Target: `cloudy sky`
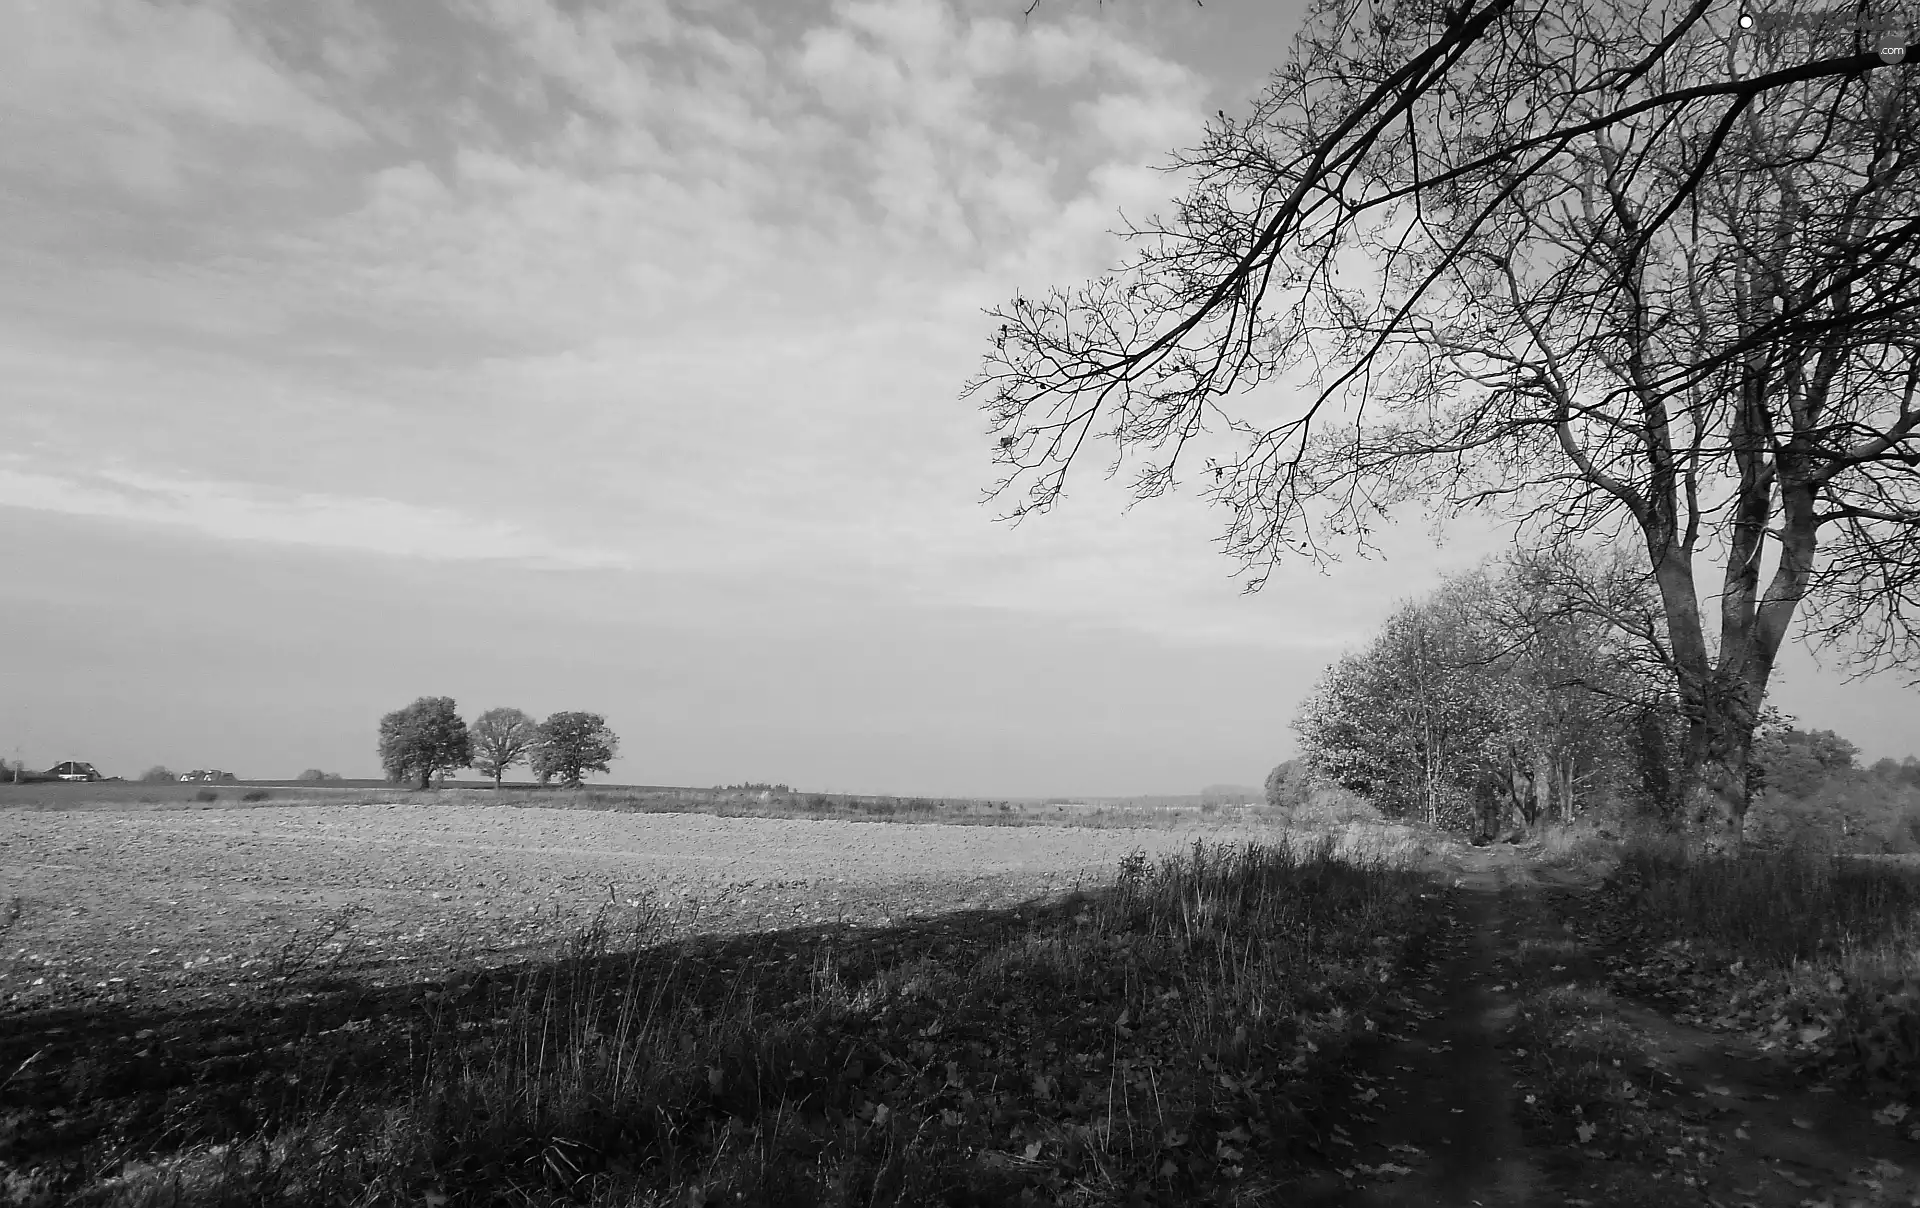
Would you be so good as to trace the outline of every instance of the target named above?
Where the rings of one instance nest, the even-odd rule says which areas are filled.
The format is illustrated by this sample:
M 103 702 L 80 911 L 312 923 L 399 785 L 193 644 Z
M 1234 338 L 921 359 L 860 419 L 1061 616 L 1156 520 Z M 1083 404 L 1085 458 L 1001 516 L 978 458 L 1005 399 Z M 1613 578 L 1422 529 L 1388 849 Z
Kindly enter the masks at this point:
M 1125 486 L 1089 462 L 1061 510 L 1014 528 L 995 522 L 986 420 L 957 394 L 986 347 L 985 305 L 1099 272 L 1117 259 L 1119 214 L 1144 219 L 1180 189 L 1153 165 L 1197 138 L 1204 114 L 1242 109 L 1284 51 L 1299 10 L 1293 3 L 1052 0 L 1027 19 L 1024 0 L 677 0 L 599 6 L 541 0 L 150 2 L 143 0 L 0 0 L 0 510 L 1 754 L 39 766 L 78 757 L 127 777 L 156 762 L 277 778 L 310 766 L 374 776 L 377 717 L 423 694 L 454 696 L 469 717 L 492 705 L 601 711 L 625 741 L 615 780 L 679 785 L 763 778 L 837 791 L 1001 795 L 1191 792 L 1219 780 L 1254 784 L 1294 747 L 1286 724 L 1318 671 L 1407 597 L 1496 547 L 1495 533 L 1459 529 L 1438 546 L 1417 519 L 1385 536 L 1385 560 L 1290 570 L 1247 597 L 1214 543 L 1227 518 L 1187 492 L 1122 513 Z M 1778 700 L 1807 723 L 1841 729 L 1872 755 L 1905 753 L 1915 697 L 1889 678 L 1850 687 L 1793 649 Z

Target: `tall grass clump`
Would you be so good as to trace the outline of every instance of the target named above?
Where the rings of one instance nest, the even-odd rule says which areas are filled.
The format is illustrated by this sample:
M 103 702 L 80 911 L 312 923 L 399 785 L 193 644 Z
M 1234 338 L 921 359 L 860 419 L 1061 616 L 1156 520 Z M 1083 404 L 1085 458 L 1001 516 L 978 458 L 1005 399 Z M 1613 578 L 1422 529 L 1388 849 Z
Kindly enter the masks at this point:
M 1842 951 L 1889 945 L 1910 951 L 1920 930 L 1920 870 L 1838 855 L 1807 843 L 1748 848 L 1737 854 L 1706 855 L 1690 851 L 1682 842 L 1648 836 L 1625 846 L 1615 878 L 1626 891 L 1640 922 L 1664 937 L 1706 942 L 1753 963 L 1785 964 L 1834 956 Z
M 1195 847 L 1155 863 L 1135 853 L 1106 887 L 1016 911 L 977 913 L 890 931 L 657 943 L 659 916 L 642 909 L 620 929 L 605 915 L 552 961 L 485 988 L 448 993 L 412 1017 L 374 1021 L 407 1037 L 379 1078 L 348 1085 L 245 1135 L 198 1134 L 188 1150 L 127 1143 L 101 1154 L 73 1201 L 101 1205 L 351 1204 L 866 1205 L 1273 1202 L 1324 1075 L 1350 1038 L 1372 1030 L 1382 988 L 1434 918 L 1424 877 L 1383 860 L 1338 859 L 1331 845 Z M 328 1060 L 317 1039 L 305 1060 Z

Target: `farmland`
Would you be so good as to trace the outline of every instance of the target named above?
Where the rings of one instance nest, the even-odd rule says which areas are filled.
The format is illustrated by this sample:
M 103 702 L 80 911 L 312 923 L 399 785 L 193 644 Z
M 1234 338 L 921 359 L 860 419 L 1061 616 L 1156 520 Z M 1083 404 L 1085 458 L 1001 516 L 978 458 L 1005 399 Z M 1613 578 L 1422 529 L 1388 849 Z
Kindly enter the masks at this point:
M 128 999 L 147 992 L 212 994 L 284 973 L 290 952 L 314 941 L 310 958 L 334 967 L 423 969 L 422 958 L 487 958 L 527 952 L 581 928 L 600 908 L 650 902 L 683 908 L 685 925 L 723 931 L 755 931 L 796 924 L 870 925 L 969 906 L 1004 905 L 1106 875 L 1136 847 L 1156 857 L 1202 837 L 1231 837 L 1218 827 L 1147 830 L 1046 826 L 936 826 L 492 805 L 431 803 L 273 804 L 197 803 L 160 785 L 174 799 L 128 809 L 94 799 L 78 810 L 39 808 L 1 814 L 0 871 L 12 918 L 0 951 L 0 1003 L 21 1007 L 77 998 Z M 316 790 L 352 800 L 359 790 Z
M 1787 853 L 1698 868 L 1646 839 L 1551 835 L 1545 844 L 1479 849 L 1324 803 L 1286 818 L 1129 807 L 813 800 L 814 817 L 724 815 L 793 803 L 477 790 L 417 794 L 344 786 L 253 803 L 110 786 L 116 795 L 39 793 L 0 811 L 0 1205 L 669 1204 L 1571 1203 L 1667 1204 L 1738 1192 L 1748 1203 L 1791 1204 L 1812 1187 L 1920 1203 L 1920 1128 L 1907 1137 L 1897 1027 L 1878 1067 L 1849 1066 L 1845 1013 L 1786 984 L 1723 1020 L 1705 1014 L 1745 961 L 1821 987 L 1835 967 L 1858 1002 L 1900 1011 L 1857 964 L 1863 935 L 1885 969 L 1910 959 L 1912 889 L 1889 864 L 1846 862 L 1827 875 Z M 1772 1057 L 1779 1009 L 1814 1021 L 1790 1032 L 1844 1097 Z M 1842 920 L 1854 949 L 1832 947 L 1820 919 Z M 970 825 L 914 824 L 944 809 Z M 1756 943 L 1792 933 L 1802 938 L 1772 954 Z M 1690 1105 L 1729 1096 L 1724 1118 Z M 1684 903 L 1747 902 L 1729 913 Z

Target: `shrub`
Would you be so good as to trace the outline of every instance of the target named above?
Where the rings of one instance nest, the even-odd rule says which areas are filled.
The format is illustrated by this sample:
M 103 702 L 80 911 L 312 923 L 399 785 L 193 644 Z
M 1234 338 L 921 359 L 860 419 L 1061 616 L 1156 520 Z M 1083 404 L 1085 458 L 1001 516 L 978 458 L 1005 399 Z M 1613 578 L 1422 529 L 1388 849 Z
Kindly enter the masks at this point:
M 195 795 L 195 801 L 204 803 L 219 800 L 219 794 L 211 789 L 199 789 Z
M 176 781 L 177 777 L 171 770 L 162 765 L 156 765 L 146 770 L 139 779 L 144 783 L 170 783 Z
M 271 795 L 266 789 L 254 789 L 248 791 L 242 795 L 242 800 L 248 802 L 256 802 L 268 800 Z
M 1277 765 L 1267 776 L 1264 787 L 1267 804 L 1273 808 L 1292 809 L 1309 803 L 1314 787 L 1304 760 L 1292 759 Z

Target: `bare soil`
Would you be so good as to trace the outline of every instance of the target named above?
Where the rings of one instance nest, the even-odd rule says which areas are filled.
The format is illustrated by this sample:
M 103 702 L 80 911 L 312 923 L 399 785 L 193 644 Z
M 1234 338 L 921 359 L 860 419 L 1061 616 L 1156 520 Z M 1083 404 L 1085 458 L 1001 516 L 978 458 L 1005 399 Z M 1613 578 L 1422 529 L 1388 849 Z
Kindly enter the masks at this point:
M 186 809 L 0 810 L 0 1014 L 91 1002 L 220 997 L 296 971 L 393 969 L 395 977 L 429 977 L 463 963 L 525 953 L 577 932 L 599 909 L 651 901 L 673 908 L 680 928 L 727 934 L 812 924 L 880 925 L 953 909 L 1005 906 L 1069 889 L 1088 877 L 1110 878 L 1120 858 L 1137 849 L 1151 857 L 1205 839 L 1255 837 L 1245 832 L 915 825 L 407 803 Z
M 1575 939 L 1572 924 L 1602 870 L 1569 871 L 1541 865 L 1523 850 L 1502 846 L 1453 856 L 1448 924 L 1422 977 L 1407 987 L 1411 1028 L 1383 1034 L 1351 1067 L 1348 1100 L 1329 1114 L 1320 1147 L 1331 1167 L 1318 1183 L 1302 1188 L 1299 1202 L 1322 1205 L 1620 1206 L 1701 1205 L 1707 1208 L 1865 1208 L 1870 1205 L 1920 1205 L 1920 1145 L 1872 1119 L 1873 1104 L 1847 1089 L 1814 1084 L 1742 1040 L 1676 1022 L 1647 1003 L 1617 1000 L 1611 1017 L 1639 1036 L 1639 1053 L 1622 1070 L 1650 1087 L 1643 1102 L 1654 1149 L 1629 1150 L 1599 1129 L 1584 1143 L 1555 1143 L 1532 1106 L 1542 1089 L 1531 1085 L 1509 1032 L 1520 996 L 1543 982 L 1606 988 L 1599 955 Z M 1529 968 L 1521 952 L 1526 944 L 1556 952 L 1552 969 Z

